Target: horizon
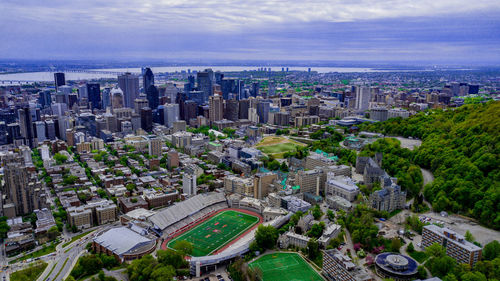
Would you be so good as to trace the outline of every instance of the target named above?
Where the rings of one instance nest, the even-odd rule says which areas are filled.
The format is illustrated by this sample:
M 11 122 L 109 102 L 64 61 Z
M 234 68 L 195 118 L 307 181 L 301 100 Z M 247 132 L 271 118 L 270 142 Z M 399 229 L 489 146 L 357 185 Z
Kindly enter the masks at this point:
M 398 0 L 387 3 L 369 0 L 351 2 L 337 1 L 288 2 L 274 1 L 257 1 L 253 3 L 234 1 L 228 3 L 196 1 L 185 3 L 174 1 L 132 1 L 126 4 L 120 1 L 101 3 L 90 1 L 73 1 L 70 5 L 60 0 L 51 1 L 50 5 L 31 0 L 21 3 L 7 0 L 2 3 L 0 23 L 3 27 L 4 42 L 0 48 L 3 60 L 40 60 L 63 61 L 70 60 L 115 61 L 211 61 L 215 62 L 274 61 L 315 62 L 364 64 L 493 65 L 500 63 L 500 19 L 497 15 L 500 10 L 498 3 L 490 0 L 468 1 L 424 1 L 417 3 L 405 0 Z

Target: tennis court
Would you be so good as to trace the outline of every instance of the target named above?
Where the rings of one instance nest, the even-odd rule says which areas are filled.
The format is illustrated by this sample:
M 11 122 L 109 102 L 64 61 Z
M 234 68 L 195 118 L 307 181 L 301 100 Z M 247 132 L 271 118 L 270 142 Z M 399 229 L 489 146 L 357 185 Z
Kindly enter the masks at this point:
M 193 251 L 192 256 L 196 257 L 208 255 L 219 249 L 233 240 L 257 223 L 259 222 L 259 218 L 245 213 L 232 210 L 228 210 L 220 213 L 179 236 L 170 241 L 167 245 L 168 248 L 173 248 L 178 241 L 185 240 L 193 244 Z
M 262 271 L 262 277 L 263 281 L 322 281 L 324 280 L 319 273 L 318 273 L 299 255 L 295 253 L 274 253 L 265 255 L 249 264 L 251 269 L 258 268 Z

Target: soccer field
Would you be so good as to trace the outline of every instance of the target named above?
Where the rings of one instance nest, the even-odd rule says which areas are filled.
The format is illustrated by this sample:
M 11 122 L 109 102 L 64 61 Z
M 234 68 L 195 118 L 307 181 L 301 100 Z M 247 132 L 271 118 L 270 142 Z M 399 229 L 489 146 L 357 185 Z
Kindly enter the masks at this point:
M 219 249 L 233 240 L 257 223 L 258 223 L 259 218 L 248 214 L 232 210 L 228 210 L 220 213 L 170 241 L 167 245 L 168 248 L 173 248 L 178 241 L 185 240 L 193 244 L 193 251 L 191 256 L 197 257 L 208 255 Z
M 265 255 L 252 262 L 249 266 L 252 268 L 259 268 L 262 272 L 262 277 L 263 281 L 322 281 L 324 280 L 319 273 L 318 273 L 301 257 L 295 253 L 274 253 Z

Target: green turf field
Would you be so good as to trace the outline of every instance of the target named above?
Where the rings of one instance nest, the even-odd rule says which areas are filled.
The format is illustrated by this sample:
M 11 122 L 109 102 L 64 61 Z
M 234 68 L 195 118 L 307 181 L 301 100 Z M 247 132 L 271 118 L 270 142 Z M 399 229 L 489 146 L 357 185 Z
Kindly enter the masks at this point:
M 196 257 L 208 255 L 230 242 L 254 225 L 260 221 L 258 217 L 232 210 L 228 210 L 220 213 L 170 241 L 166 247 L 173 248 L 177 241 L 185 240 L 192 243 L 194 248 L 193 251 L 192 256 Z
M 318 273 L 299 255 L 295 253 L 274 253 L 272 254 L 268 254 L 261 257 L 251 263 L 249 268 L 259 268 L 262 272 L 262 277 L 263 281 L 322 281 L 324 280 L 319 273 Z

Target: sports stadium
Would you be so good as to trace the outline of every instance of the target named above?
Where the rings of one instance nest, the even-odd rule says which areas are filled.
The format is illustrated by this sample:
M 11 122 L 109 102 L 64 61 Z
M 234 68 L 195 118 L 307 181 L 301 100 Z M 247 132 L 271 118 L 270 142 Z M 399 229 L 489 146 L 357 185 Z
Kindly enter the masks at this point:
M 153 225 L 153 230 L 162 237 L 160 249 L 174 248 L 179 241 L 185 240 L 193 244 L 193 251 L 190 258 L 191 268 L 191 274 L 198 276 L 202 273 L 215 269 L 220 264 L 228 263 L 233 259 L 248 252 L 248 247 L 253 238 L 253 233 L 259 224 L 264 222 L 259 210 L 248 208 L 230 208 L 224 194 L 215 192 L 200 194 L 178 203 L 153 215 L 148 219 Z M 283 217 L 267 223 L 277 226 L 284 224 L 289 218 Z

